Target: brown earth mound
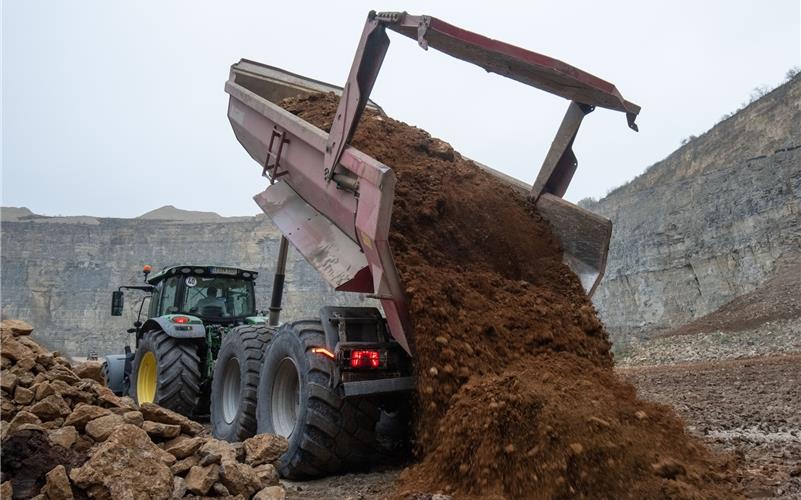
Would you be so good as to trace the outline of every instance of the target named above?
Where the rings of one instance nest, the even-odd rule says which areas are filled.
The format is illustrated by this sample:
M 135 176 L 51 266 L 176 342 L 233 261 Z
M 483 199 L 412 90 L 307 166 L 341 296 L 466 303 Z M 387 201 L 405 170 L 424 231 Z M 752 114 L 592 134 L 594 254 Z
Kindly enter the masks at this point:
M 684 432 L 682 423 L 668 408 L 639 401 L 632 386 L 619 381 L 613 373 L 608 337 L 574 274 L 562 262 L 561 251 L 549 228 L 522 196 L 424 131 L 367 110 L 351 144 L 395 169 L 398 179 L 390 238 L 396 261 L 410 299 L 418 390 L 415 418 L 416 444 L 422 461 L 402 473 L 398 487 L 401 497 L 439 490 L 460 497 L 557 498 L 583 496 L 618 498 L 732 498 L 727 482 L 716 471 L 722 464 Z M 332 94 L 285 100 L 281 106 L 327 131 L 339 100 Z

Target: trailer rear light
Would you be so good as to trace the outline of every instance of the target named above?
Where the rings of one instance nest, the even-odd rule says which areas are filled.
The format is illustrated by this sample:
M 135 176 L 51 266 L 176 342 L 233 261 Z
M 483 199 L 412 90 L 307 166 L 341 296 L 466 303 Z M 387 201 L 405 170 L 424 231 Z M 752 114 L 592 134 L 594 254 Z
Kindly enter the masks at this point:
M 316 353 L 324 355 L 332 359 L 335 359 L 335 355 L 332 352 L 325 348 L 320 347 L 316 347 L 312 349 L 312 353 Z
M 185 316 L 176 316 L 171 319 L 172 323 L 185 324 L 190 322 L 190 318 Z
M 376 369 L 381 367 L 381 356 L 379 351 L 375 350 L 355 350 L 351 352 L 350 361 L 350 367 L 354 369 Z

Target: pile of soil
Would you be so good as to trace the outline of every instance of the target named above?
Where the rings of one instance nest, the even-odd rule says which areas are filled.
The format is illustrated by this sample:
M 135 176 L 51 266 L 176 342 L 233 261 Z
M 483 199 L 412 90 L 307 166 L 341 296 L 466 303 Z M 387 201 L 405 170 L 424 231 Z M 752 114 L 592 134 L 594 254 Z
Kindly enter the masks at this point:
M 701 498 L 733 498 L 720 461 L 684 432 L 682 422 L 666 407 L 639 401 L 633 388 L 613 375 L 609 338 L 575 275 L 562 262 L 561 250 L 548 225 L 522 195 L 424 131 L 367 110 L 351 144 L 394 169 L 398 177 L 390 238 L 397 266 L 410 301 L 418 392 L 414 422 L 420 462 L 401 473 L 397 490 L 402 498 L 425 492 L 444 492 L 460 498 L 520 497 Z M 283 108 L 328 131 L 339 100 L 333 93 L 283 100 Z

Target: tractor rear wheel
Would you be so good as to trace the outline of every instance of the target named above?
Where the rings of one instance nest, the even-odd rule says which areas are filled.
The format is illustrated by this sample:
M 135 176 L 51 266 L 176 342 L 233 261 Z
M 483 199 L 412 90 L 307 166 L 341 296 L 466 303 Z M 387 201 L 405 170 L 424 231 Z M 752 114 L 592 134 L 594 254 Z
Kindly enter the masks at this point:
M 143 333 L 134 357 L 130 385 L 130 396 L 138 403 L 150 402 L 190 417 L 196 407 L 200 390 L 200 363 L 197 343 L 170 337 L 162 330 L 154 330 Z
M 266 349 L 274 333 L 274 328 L 266 325 L 244 325 L 234 328 L 224 336 L 215 365 L 211 388 L 211 416 L 212 432 L 215 438 L 222 439 L 233 442 L 241 441 L 256 434 L 256 397 L 262 360 Z
M 381 412 L 370 398 L 345 399 L 335 390 L 338 383 L 336 366 L 333 360 L 322 354 L 312 352 L 312 348 L 326 346 L 324 333 L 320 320 L 314 319 L 285 324 L 273 338 L 265 354 L 259 381 L 257 411 L 258 432 L 282 435 L 289 440 L 288 449 L 275 465 L 283 477 L 294 479 L 322 476 L 365 467 L 375 458 L 376 442 L 375 430 Z

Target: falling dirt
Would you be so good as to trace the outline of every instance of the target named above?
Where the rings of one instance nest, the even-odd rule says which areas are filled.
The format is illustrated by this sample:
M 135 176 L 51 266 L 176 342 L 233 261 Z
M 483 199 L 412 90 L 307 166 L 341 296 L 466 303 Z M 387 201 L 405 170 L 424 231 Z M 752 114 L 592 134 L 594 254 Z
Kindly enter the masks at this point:
M 683 423 L 667 407 L 637 400 L 634 388 L 614 376 L 608 336 L 574 274 L 563 263 L 559 246 L 546 223 L 520 193 L 496 179 L 429 133 L 367 110 L 351 144 L 394 169 L 398 178 L 390 238 L 395 258 L 410 302 L 418 391 L 414 421 L 419 462 L 401 473 L 396 488 L 400 498 L 441 491 L 459 498 L 733 498 L 726 474 L 728 465 L 684 432 Z M 281 106 L 327 131 L 339 99 L 330 94 L 284 100 Z

